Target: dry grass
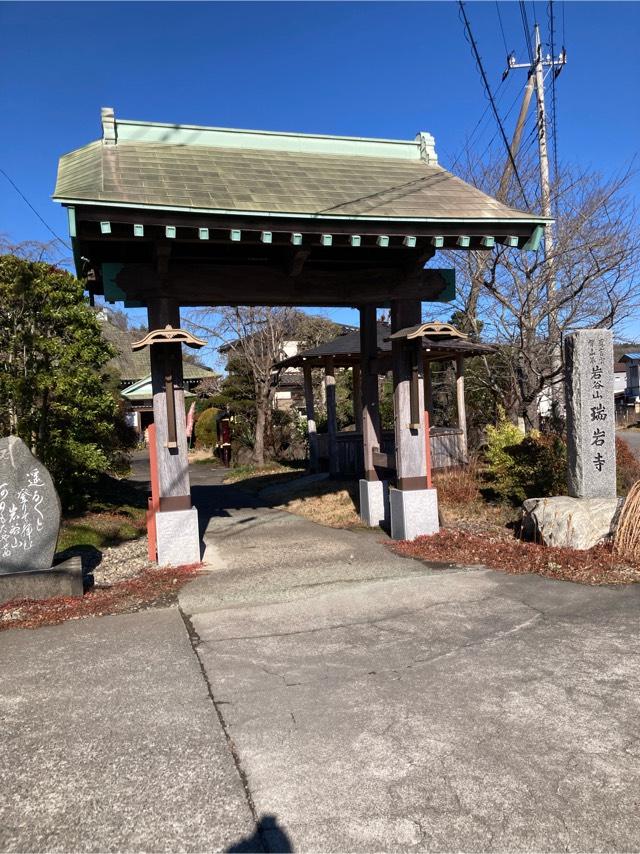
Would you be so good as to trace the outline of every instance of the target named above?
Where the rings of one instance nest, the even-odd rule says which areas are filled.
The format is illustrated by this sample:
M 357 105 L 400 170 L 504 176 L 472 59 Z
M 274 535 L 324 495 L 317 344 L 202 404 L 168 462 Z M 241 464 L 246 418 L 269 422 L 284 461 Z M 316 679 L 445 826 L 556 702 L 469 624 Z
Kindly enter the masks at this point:
M 272 506 L 282 509 L 323 525 L 336 528 L 346 528 L 355 527 L 361 524 L 358 512 L 358 482 L 351 480 L 326 480 L 310 482 L 304 480 L 291 482 L 270 488 L 266 497 Z

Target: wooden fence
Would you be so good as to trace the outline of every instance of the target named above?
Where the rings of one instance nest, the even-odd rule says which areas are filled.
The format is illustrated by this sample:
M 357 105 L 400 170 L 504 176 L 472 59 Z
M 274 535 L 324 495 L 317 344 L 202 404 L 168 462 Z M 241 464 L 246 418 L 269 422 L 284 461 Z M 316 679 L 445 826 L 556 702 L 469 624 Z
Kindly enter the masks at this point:
M 466 461 L 464 455 L 463 433 L 461 429 L 450 427 L 431 427 L 430 434 L 432 469 L 435 470 L 464 465 Z M 361 476 L 364 468 L 362 440 L 362 432 L 339 432 L 336 437 L 339 474 L 346 476 Z M 329 457 L 328 434 L 318 434 L 318 450 L 321 467 L 327 470 Z M 395 453 L 395 439 L 393 431 L 385 431 L 382 436 L 382 451 L 391 454 Z

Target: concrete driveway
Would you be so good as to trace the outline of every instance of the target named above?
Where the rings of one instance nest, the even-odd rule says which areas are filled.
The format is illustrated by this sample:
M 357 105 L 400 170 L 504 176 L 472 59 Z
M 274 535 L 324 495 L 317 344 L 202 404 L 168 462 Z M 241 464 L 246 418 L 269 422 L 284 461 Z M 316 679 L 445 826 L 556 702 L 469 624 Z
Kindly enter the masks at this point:
M 179 607 L 84 621 L 34 632 L 14 631 L 0 635 L 4 674 L 0 692 L 9 748 L 0 752 L 0 850 L 456 851 L 631 851 L 640 849 L 640 695 L 639 588 L 590 588 L 529 576 L 511 576 L 482 569 L 434 570 L 388 553 L 378 534 L 329 530 L 260 504 L 199 474 L 200 501 L 211 570 L 182 590 Z

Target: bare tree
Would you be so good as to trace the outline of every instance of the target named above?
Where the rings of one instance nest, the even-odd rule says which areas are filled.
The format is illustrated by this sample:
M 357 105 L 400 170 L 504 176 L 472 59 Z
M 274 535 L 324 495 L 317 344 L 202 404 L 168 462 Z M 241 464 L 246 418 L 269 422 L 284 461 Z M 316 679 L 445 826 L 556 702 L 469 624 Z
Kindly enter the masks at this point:
M 295 309 L 285 307 L 249 307 L 235 306 L 216 309 L 199 309 L 191 313 L 188 323 L 218 342 L 227 354 L 240 356 L 247 364 L 253 380 L 255 396 L 255 424 L 253 448 L 253 460 L 258 466 L 265 463 L 265 436 L 271 414 L 272 403 L 280 372 L 274 369 L 274 364 L 285 357 L 284 345 L 291 337 L 296 315 Z
M 562 366 L 555 363 L 551 352 L 565 332 L 582 327 L 619 327 L 639 305 L 640 237 L 635 207 L 628 196 L 631 172 L 608 179 L 597 173 L 573 169 L 561 170 L 553 190 L 556 214 L 554 253 L 546 257 L 543 244 L 536 252 L 525 252 L 498 246 L 490 252 L 451 253 L 459 275 L 458 311 L 468 332 L 500 344 L 499 372 L 495 360 L 484 359 L 484 382 L 503 406 L 514 415 L 522 415 L 528 428 L 538 425 L 538 395 L 562 380 Z M 502 172 L 501 163 L 484 169 L 474 168 L 468 178 L 487 192 L 496 191 Z M 536 170 L 533 161 L 518 167 L 531 199 L 536 195 Z M 514 187 L 510 198 L 508 189 L 506 202 L 518 206 Z

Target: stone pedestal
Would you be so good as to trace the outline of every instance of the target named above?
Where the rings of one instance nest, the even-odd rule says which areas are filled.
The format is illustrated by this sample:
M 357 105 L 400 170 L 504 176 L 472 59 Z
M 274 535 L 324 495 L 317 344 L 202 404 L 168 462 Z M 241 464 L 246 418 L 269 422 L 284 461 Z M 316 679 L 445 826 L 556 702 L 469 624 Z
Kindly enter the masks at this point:
M 389 491 L 390 501 L 391 537 L 397 540 L 412 540 L 419 536 L 437 534 L 439 530 L 439 523 L 437 493 L 437 489 L 402 490 L 391 487 Z
M 155 516 L 158 562 L 159 566 L 179 566 L 200 563 L 201 559 L 197 509 L 193 507 L 188 510 L 163 511 L 157 512 Z
M 10 601 L 23 599 L 40 600 L 58 596 L 71 597 L 82 597 L 84 591 L 82 562 L 80 556 L 75 556 L 48 569 L 11 572 L 0 572 L 0 605 Z
M 389 525 L 389 491 L 388 482 L 380 480 L 372 481 L 361 479 L 359 483 L 360 511 L 360 517 L 363 524 L 372 527 L 376 527 L 385 524 Z

